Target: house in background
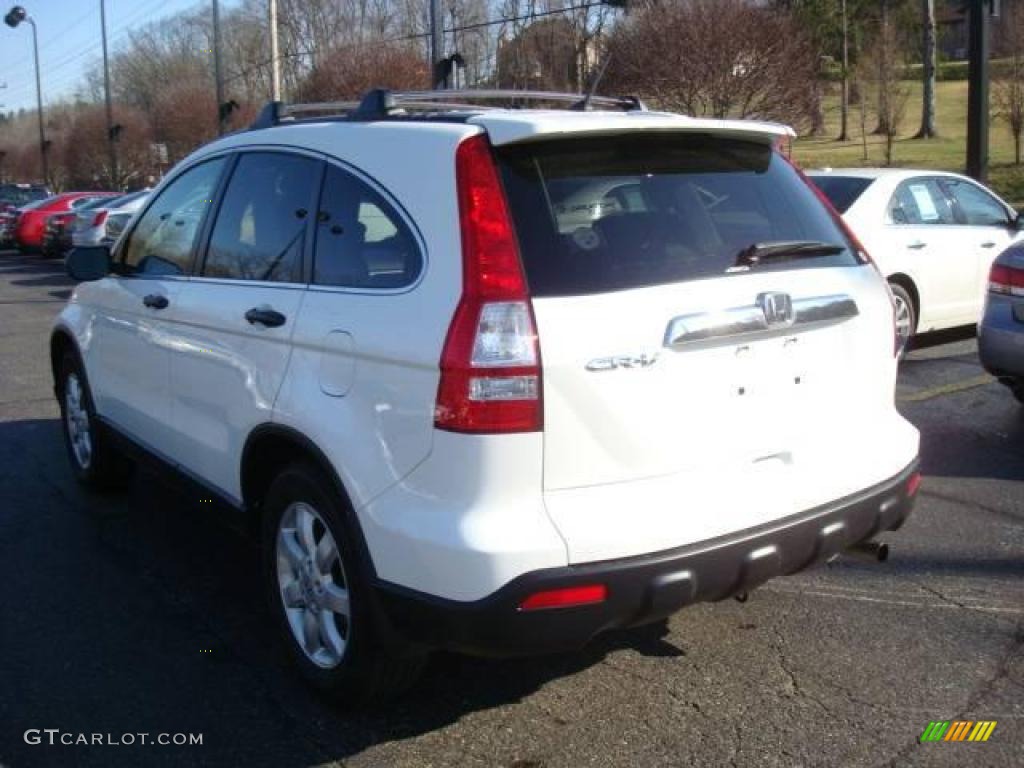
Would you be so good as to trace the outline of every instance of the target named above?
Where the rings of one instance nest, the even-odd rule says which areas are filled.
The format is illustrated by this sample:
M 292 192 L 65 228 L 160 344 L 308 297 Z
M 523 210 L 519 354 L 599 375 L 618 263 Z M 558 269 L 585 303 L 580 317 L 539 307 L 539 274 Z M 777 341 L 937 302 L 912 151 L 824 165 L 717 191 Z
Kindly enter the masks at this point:
M 941 59 L 948 60 L 966 60 L 968 56 L 969 27 L 968 22 L 968 0 L 937 0 L 936 7 L 937 41 Z M 995 0 L 997 15 L 992 18 L 990 28 L 991 49 L 994 56 L 999 56 L 999 29 L 1005 18 L 1007 9 L 1020 5 L 1021 0 Z

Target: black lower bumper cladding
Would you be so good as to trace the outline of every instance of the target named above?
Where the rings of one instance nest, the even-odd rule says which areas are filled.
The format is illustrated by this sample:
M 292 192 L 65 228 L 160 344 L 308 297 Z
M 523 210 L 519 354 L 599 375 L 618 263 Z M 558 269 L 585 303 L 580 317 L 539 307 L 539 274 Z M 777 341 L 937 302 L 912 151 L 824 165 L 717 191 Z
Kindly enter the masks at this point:
M 896 477 L 853 496 L 758 527 L 687 546 L 643 556 L 541 570 L 522 575 L 489 596 L 473 602 L 450 601 L 384 582 L 377 583 L 377 597 L 393 629 L 409 640 L 426 645 L 488 656 L 530 655 L 579 648 L 601 631 L 657 621 L 692 603 L 718 600 L 749 591 L 773 577 L 800 572 L 882 532 L 899 528 L 913 508 L 918 463 L 914 462 Z M 601 583 L 607 587 L 607 598 L 602 602 L 579 606 L 532 611 L 519 610 L 522 601 L 535 592 Z

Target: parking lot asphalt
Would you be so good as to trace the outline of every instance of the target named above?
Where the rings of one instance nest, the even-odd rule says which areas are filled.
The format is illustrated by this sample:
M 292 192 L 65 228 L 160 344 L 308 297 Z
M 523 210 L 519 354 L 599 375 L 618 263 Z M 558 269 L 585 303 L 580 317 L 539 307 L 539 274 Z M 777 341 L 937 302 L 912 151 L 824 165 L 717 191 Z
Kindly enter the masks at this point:
M 0 766 L 40 765 L 385 766 L 872 766 L 1018 766 L 1024 764 L 1024 410 L 979 368 L 973 339 L 949 334 L 912 353 L 903 364 L 896 398 L 903 413 L 921 430 L 924 481 L 916 513 L 900 531 L 883 536 L 893 549 L 888 563 L 877 565 L 844 558 L 821 568 L 768 583 L 742 604 L 732 600 L 689 608 L 661 625 L 608 635 L 578 654 L 493 662 L 445 654 L 434 656 L 418 686 L 385 712 L 348 712 L 318 698 L 299 683 L 272 638 L 262 605 L 254 544 L 189 498 L 143 473 L 128 492 L 111 498 L 89 495 L 75 485 L 64 454 L 46 350 L 49 325 L 73 287 L 58 263 L 0 251 Z M 25 730 L 46 728 L 127 742 L 122 734 L 202 733 L 202 746 L 69 746 L 25 743 Z M 987 743 L 917 743 L 932 720 L 994 720 L 998 723 Z

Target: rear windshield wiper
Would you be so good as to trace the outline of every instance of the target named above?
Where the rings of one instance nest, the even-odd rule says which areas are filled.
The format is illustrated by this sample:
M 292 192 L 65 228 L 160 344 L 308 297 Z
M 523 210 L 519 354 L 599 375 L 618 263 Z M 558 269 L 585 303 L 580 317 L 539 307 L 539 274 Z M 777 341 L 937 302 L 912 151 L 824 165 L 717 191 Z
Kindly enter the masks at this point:
M 738 253 L 734 263 L 734 267 L 753 267 L 765 263 L 815 257 L 835 255 L 847 250 L 845 246 L 821 241 L 775 241 L 764 243 L 755 243 L 745 248 Z

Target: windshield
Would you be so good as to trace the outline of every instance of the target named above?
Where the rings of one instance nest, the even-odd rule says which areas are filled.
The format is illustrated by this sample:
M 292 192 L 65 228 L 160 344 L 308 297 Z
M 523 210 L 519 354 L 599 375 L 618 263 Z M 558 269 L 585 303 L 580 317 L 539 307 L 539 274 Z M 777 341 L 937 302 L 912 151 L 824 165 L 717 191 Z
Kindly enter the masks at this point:
M 839 245 L 802 259 L 760 267 L 764 269 L 800 269 L 827 266 L 853 266 L 862 263 L 833 217 L 785 159 L 764 143 L 703 135 L 634 133 L 618 136 L 537 142 L 497 150 L 531 292 L 538 296 L 597 293 L 732 274 L 747 269 L 736 264 L 740 254 L 764 243 L 811 241 Z
M 845 213 L 871 184 L 874 180 L 869 178 L 823 175 L 812 175 L 811 180 L 826 196 L 839 213 Z
M 49 197 L 49 193 L 44 189 L 31 187 L 27 188 L 11 187 L 10 186 L 0 188 L 0 203 L 9 203 L 19 207 L 25 206 L 28 203 Z

